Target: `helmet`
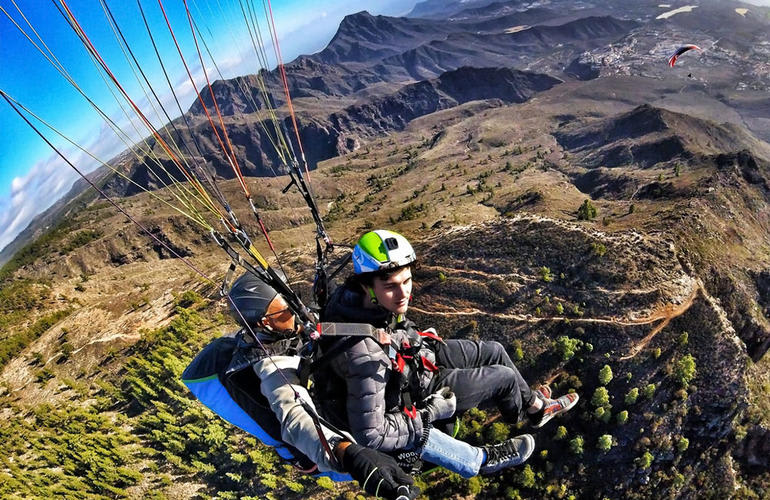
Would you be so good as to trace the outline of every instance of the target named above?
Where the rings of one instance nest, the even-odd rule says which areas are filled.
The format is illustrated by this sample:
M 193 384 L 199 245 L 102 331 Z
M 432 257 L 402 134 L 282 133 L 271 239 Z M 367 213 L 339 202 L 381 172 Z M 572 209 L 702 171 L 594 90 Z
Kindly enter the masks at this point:
M 230 310 L 235 320 L 245 328 L 247 327 L 265 329 L 266 326 L 271 330 L 284 331 L 294 330 L 294 315 L 285 302 L 275 289 L 248 271 L 238 278 L 233 284 L 230 291 Z M 261 322 L 264 317 L 270 318 L 270 325 L 266 325 Z
M 355 246 L 352 256 L 355 274 L 360 274 L 374 272 L 406 266 L 416 261 L 416 255 L 410 243 L 403 235 L 387 230 L 374 230 L 363 235 Z

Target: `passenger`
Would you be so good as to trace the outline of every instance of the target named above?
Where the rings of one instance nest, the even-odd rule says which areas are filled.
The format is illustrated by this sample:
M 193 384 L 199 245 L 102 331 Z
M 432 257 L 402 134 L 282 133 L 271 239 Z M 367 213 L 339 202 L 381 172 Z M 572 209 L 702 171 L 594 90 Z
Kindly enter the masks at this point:
M 319 386 L 320 402 L 330 411 L 345 414 L 348 428 L 358 443 L 386 452 L 422 449 L 425 432 L 433 425 L 441 425 L 449 417 L 486 403 L 495 403 L 506 422 L 515 423 L 525 416 L 533 427 L 539 428 L 554 417 L 571 409 L 578 402 L 578 395 L 573 393 L 551 400 L 549 388 L 530 389 L 501 344 L 493 341 L 442 340 L 433 329 L 420 331 L 405 317 L 412 295 L 412 268 L 416 261 L 415 251 L 405 237 L 390 231 L 378 230 L 363 234 L 353 252 L 354 275 L 333 293 L 322 314 L 322 322 L 366 323 L 390 332 L 390 344 L 384 345 L 371 338 L 337 339 L 323 346 L 327 356 L 325 373 L 314 373 L 315 380 L 329 384 L 342 383 L 346 389 L 345 401 L 333 401 L 332 392 Z M 534 438 L 527 434 L 511 439 L 505 458 L 490 455 L 479 472 L 487 473 L 524 462 L 534 449 Z M 451 405 L 443 404 L 442 397 L 448 389 L 455 398 Z

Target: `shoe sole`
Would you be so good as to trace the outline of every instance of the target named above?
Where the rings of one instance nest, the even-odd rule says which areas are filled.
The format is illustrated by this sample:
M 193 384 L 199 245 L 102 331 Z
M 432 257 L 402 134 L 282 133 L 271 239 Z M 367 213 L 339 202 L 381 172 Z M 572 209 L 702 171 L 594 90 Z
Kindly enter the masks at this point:
M 576 398 L 569 404 L 564 408 L 557 413 L 546 416 L 545 415 L 539 424 L 533 425 L 533 428 L 541 428 L 553 418 L 559 416 L 568 411 L 576 405 L 579 400 L 579 395 L 575 394 Z

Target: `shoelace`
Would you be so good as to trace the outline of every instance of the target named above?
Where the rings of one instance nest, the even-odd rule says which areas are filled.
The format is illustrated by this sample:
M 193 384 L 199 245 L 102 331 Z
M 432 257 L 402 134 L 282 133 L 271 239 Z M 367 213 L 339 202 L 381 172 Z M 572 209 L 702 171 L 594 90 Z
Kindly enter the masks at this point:
M 513 445 L 509 443 L 506 447 L 498 448 L 499 451 L 501 449 L 506 451 L 500 453 L 496 458 L 498 459 L 495 462 L 503 462 L 512 458 L 515 458 L 519 456 L 519 453 L 514 449 Z M 493 462 L 493 461 L 488 460 L 488 463 Z

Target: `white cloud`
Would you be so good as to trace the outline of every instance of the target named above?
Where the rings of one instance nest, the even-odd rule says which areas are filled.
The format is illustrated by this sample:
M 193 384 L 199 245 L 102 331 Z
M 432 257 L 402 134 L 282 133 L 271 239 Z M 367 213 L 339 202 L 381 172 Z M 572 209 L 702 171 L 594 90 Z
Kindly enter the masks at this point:
M 77 173 L 57 156 L 53 154 L 48 158 L 39 162 L 23 177 L 17 177 L 13 179 L 10 196 L 0 198 L 0 228 L 4 228 L 0 234 L 0 248 L 4 248 L 8 244 L 12 242 L 19 232 L 26 228 L 36 215 L 48 208 L 68 191 L 75 180 L 79 177 Z

